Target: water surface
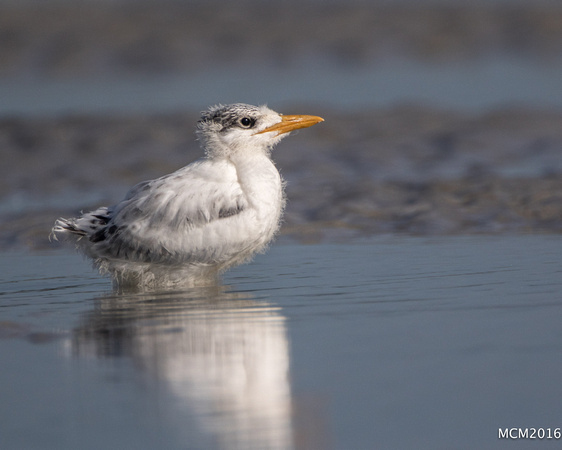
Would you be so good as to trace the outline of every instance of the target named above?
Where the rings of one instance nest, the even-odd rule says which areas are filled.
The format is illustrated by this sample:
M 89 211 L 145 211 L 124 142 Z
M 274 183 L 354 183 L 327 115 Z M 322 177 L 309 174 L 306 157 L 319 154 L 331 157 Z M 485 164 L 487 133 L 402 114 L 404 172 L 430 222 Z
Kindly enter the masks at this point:
M 469 62 L 457 61 L 431 64 L 400 59 L 381 62 L 364 67 L 337 67 L 312 59 L 294 67 L 282 68 L 259 64 L 234 66 L 167 76 L 120 76 L 88 78 L 44 79 L 25 78 L 9 79 L 0 81 L 0 116 L 11 115 L 39 116 L 75 113 L 149 113 L 205 109 L 209 104 L 241 102 L 276 105 L 281 108 L 289 105 L 316 104 L 326 108 L 335 108 L 352 111 L 376 108 L 388 108 L 404 102 L 474 113 L 505 106 L 526 105 L 536 108 L 562 108 L 562 96 L 558 81 L 562 78 L 562 65 L 559 60 L 549 64 L 533 63 L 523 60 L 502 57 Z
M 529 442 L 498 440 L 498 427 L 561 427 L 562 329 L 560 325 L 562 281 L 560 263 L 562 239 L 558 236 L 448 237 L 444 238 L 382 238 L 348 243 L 315 245 L 279 244 L 252 263 L 227 273 L 221 287 L 158 294 L 114 295 L 107 281 L 92 272 L 87 263 L 71 252 L 1 253 L 0 342 L 3 364 L 0 379 L 2 393 L 0 447 L 4 449 L 191 448 L 219 449 L 242 448 L 528 448 Z M 544 440 L 540 448 L 556 448 L 560 442 Z

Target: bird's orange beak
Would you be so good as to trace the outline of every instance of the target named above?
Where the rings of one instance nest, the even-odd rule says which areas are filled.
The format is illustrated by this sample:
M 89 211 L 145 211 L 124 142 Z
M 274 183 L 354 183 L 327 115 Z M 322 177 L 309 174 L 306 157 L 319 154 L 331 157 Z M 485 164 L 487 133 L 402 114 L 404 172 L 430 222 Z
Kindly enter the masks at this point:
M 282 115 L 282 120 L 274 125 L 271 126 L 255 134 L 259 134 L 276 131 L 278 135 L 302 128 L 306 128 L 314 125 L 325 120 L 321 117 L 308 115 Z

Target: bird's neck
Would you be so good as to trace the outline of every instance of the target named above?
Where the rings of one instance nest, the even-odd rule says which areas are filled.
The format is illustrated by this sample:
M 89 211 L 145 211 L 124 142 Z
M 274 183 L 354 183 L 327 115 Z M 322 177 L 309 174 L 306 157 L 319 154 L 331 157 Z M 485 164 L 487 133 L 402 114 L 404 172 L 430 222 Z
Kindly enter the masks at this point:
M 279 219 L 284 204 L 283 193 L 283 184 L 279 173 L 268 155 L 264 153 L 259 154 L 236 156 L 231 156 L 230 160 L 236 168 L 240 184 L 247 197 L 250 204 L 257 211 L 260 216 L 272 215 L 272 218 Z

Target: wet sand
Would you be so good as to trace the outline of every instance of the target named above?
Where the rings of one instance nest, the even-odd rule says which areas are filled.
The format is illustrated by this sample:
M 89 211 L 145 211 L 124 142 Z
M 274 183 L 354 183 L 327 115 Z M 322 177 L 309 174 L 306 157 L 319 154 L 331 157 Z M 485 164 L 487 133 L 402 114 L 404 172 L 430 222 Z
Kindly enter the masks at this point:
M 340 238 L 384 233 L 437 234 L 523 232 L 562 232 L 562 112 L 506 110 L 475 116 L 416 108 L 400 108 L 352 115 L 322 110 L 326 123 L 286 139 L 274 150 L 274 157 L 288 185 L 287 192 L 289 200 L 282 234 L 305 239 Z M 4 198 L 0 246 L 27 245 L 38 248 L 48 245 L 47 235 L 55 218 L 120 200 L 128 188 L 140 181 L 166 174 L 199 157 L 201 153 L 192 131 L 197 113 L 138 117 L 107 117 L 91 116 L 42 119 L 0 119 L 0 142 L 5 156 L 1 171 L 0 195 Z

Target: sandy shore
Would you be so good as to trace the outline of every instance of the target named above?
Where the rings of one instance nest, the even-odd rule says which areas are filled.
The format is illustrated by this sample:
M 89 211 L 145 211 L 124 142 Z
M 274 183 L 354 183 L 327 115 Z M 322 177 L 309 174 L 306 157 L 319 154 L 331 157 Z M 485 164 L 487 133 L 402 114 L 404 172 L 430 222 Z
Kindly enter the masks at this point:
M 283 234 L 313 240 L 336 236 L 342 237 L 386 233 L 437 234 L 562 231 L 562 112 L 506 110 L 475 116 L 418 108 L 398 108 L 393 110 L 364 112 L 354 115 L 323 111 L 327 123 L 286 139 L 275 151 L 274 157 L 288 184 L 287 191 L 289 200 Z M 197 114 L 183 114 L 134 117 L 74 117 L 43 119 L 0 119 L 0 142 L 5 156 L 0 171 L 0 193 L 6 206 L 0 222 L 1 247 L 23 244 L 38 247 L 48 245 L 47 236 L 53 221 L 58 215 L 75 215 L 79 210 L 119 201 L 129 187 L 138 182 L 168 173 L 201 156 L 193 131 Z

